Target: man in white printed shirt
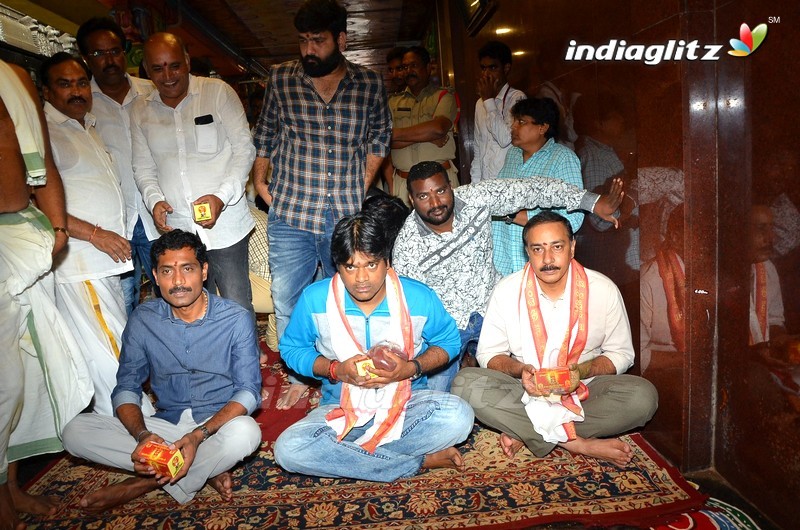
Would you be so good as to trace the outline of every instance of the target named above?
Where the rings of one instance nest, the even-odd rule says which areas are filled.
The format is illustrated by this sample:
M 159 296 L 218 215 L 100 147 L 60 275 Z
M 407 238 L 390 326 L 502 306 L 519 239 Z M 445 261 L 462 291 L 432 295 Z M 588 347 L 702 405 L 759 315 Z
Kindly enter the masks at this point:
M 481 76 L 478 81 L 479 98 L 475 107 L 474 153 L 470 171 L 471 183 L 475 184 L 484 179 L 496 178 L 504 164 L 506 153 L 511 145 L 511 108 L 519 101 L 526 98 L 524 92 L 511 87 L 507 81 L 507 76 L 511 69 L 512 55 L 508 46 L 498 41 L 490 41 L 481 48 L 478 53 Z
M 142 269 L 149 278 L 151 285 L 155 287 L 150 260 L 150 242 L 159 236 L 152 217 L 144 203 L 133 176 L 130 125 L 130 113 L 135 100 L 148 96 L 155 88 L 151 81 L 130 76 L 126 73 L 125 38 L 124 32 L 113 19 L 106 17 L 97 17 L 84 22 L 79 28 L 76 36 L 79 49 L 91 72 L 92 113 L 96 118 L 96 129 L 113 158 L 115 170 L 120 179 L 126 212 L 126 226 L 125 237 L 130 241 L 134 270 L 123 275 L 121 279 L 128 314 L 138 305 Z
M 170 33 L 156 33 L 144 44 L 144 66 L 157 88 L 150 95 L 135 102 L 131 114 L 134 179 L 160 231 L 176 228 L 196 233 L 209 249 L 209 290 L 216 286 L 223 297 L 233 300 L 252 312 L 252 296 L 248 273 L 248 236 L 255 225 L 243 194 L 255 153 L 244 109 L 234 90 L 223 81 L 189 75 L 189 57 L 181 40 Z M 201 208 L 210 214 L 206 220 L 194 215 Z
M 45 104 L 44 109 L 48 126 L 54 161 L 62 177 L 67 205 L 67 227 L 70 236 L 66 250 L 54 261 L 57 307 L 76 337 L 89 368 L 95 389 L 94 410 L 102 414 L 112 415 L 110 394 L 115 386 L 122 332 L 127 320 L 119 275 L 132 269 L 130 244 L 125 237 L 125 208 L 119 180 L 114 169 L 112 159 L 95 129 L 95 117 L 88 112 L 92 102 L 90 83 L 91 73 L 83 62 L 62 51 L 47 59 L 40 68 Z

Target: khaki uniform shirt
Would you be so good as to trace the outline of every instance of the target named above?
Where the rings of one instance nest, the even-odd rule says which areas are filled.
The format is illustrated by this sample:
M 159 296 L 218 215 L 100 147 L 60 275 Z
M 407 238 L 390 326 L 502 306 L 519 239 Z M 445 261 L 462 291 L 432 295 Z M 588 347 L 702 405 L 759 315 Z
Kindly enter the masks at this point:
M 432 120 L 436 116 L 446 116 L 453 124 L 457 113 L 457 105 L 454 96 L 448 91 L 439 99 L 440 95 L 444 89 L 433 85 L 429 85 L 420 92 L 418 98 L 408 89 L 390 98 L 389 103 L 393 119 L 393 127 L 398 128 L 408 127 Z M 441 148 L 430 142 L 422 142 L 400 149 L 392 149 L 391 154 L 394 167 L 401 171 L 409 171 L 412 166 L 421 161 L 450 161 L 455 158 L 456 146 L 453 137 L 453 128 L 451 124 L 447 143 Z

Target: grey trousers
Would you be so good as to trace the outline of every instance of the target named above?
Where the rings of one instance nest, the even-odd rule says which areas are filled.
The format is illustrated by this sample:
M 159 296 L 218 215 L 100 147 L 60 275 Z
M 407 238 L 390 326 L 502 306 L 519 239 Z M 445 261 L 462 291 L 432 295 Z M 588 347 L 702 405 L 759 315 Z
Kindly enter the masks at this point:
M 534 429 L 521 401 L 524 390 L 520 380 L 498 371 L 484 368 L 465 368 L 458 372 L 450 391 L 468 402 L 472 407 L 478 420 L 491 428 L 524 442 L 531 452 L 538 457 L 545 457 L 557 445 L 545 441 Z M 638 376 L 623 375 L 596 376 L 588 385 L 590 395 L 582 404 L 585 416 L 584 422 L 575 422 L 577 435 L 583 438 L 607 437 L 614 436 L 645 425 L 654 415 L 658 405 L 657 389 L 648 381 Z
M 189 502 L 208 480 L 228 470 L 255 450 L 261 442 L 261 431 L 255 420 L 249 416 L 239 416 L 227 422 L 218 431 L 199 446 L 195 459 L 186 475 L 176 483 L 162 486 L 180 504 Z M 70 454 L 100 464 L 129 471 L 134 471 L 131 455 L 138 444 L 117 418 L 93 413 L 85 413 L 77 416 L 66 425 L 62 434 L 64 447 Z M 167 442 L 174 442 L 198 426 L 193 420 L 190 409 L 186 409 L 176 425 L 160 418 L 144 417 L 147 429 L 162 437 Z

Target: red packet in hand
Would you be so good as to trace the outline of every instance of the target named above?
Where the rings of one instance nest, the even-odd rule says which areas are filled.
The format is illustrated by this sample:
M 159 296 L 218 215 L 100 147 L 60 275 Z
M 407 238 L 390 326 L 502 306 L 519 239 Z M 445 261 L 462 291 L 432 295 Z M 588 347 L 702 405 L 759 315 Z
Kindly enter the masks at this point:
M 381 341 L 374 346 L 365 354 L 371 359 L 374 366 L 382 370 L 391 371 L 396 368 L 396 362 L 385 352 L 390 352 L 404 359 L 406 354 L 405 354 L 400 347 L 392 342 L 386 341 Z
M 561 395 L 566 394 L 569 390 L 571 385 L 570 372 L 567 367 L 552 368 L 537 370 L 534 376 L 534 382 L 538 388 L 545 392 L 549 392 L 553 394 Z
M 151 467 L 160 475 L 174 478 L 183 466 L 184 462 L 183 456 L 179 449 L 171 449 L 166 445 L 152 441 L 148 441 L 141 449 L 139 455 L 146 460 Z

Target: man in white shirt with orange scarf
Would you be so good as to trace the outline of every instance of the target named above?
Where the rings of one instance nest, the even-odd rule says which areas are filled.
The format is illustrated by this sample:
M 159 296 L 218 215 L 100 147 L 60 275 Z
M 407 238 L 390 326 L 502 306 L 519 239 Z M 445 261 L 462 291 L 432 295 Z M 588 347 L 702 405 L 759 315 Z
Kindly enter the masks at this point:
M 501 432 L 500 443 L 505 454 L 511 458 L 525 445 L 536 457 L 545 457 L 557 444 L 573 453 L 595 457 L 622 466 L 629 464 L 632 454 L 630 446 L 619 438 L 608 438 L 644 425 L 653 415 L 657 407 L 657 391 L 650 381 L 623 373 L 633 365 L 634 357 L 630 328 L 621 295 L 615 285 L 602 274 L 582 267 L 574 258 L 575 242 L 571 227 L 565 218 L 547 210 L 530 219 L 522 233 L 529 261 L 523 269 L 498 283 L 489 301 L 476 356 L 481 368 L 465 368 L 456 376 L 451 391 L 471 404 L 481 422 Z
M 280 342 L 280 352 L 289 367 L 301 375 L 323 380 L 320 406 L 282 433 L 274 447 L 275 461 L 287 471 L 322 477 L 341 477 L 386 482 L 415 475 L 422 469 L 445 467 L 460 469 L 464 467 L 464 459 L 454 445 L 463 441 L 471 431 L 474 419 L 472 410 L 462 399 L 447 393 L 427 389 L 425 374 L 443 366 L 459 353 L 460 337 L 455 322 L 434 292 L 422 283 L 398 275 L 389 266 L 390 248 L 381 222 L 368 214 L 357 214 L 338 221 L 332 235 L 331 254 L 339 272 L 334 276 L 311 285 L 302 293 Z M 358 368 L 359 363 L 371 358 L 365 355 L 383 340 L 395 344 L 394 352 L 384 353 L 389 362 L 381 370 L 378 358 L 372 358 L 375 367 Z

